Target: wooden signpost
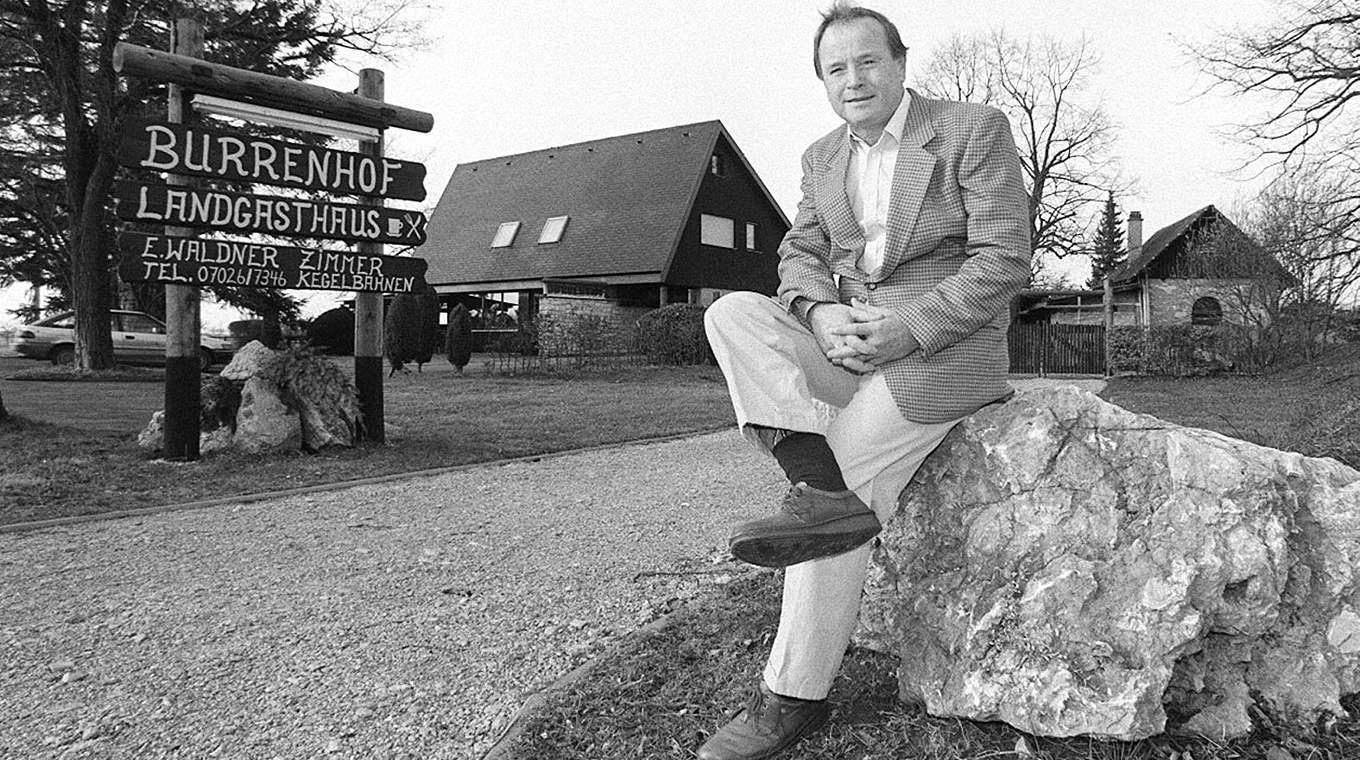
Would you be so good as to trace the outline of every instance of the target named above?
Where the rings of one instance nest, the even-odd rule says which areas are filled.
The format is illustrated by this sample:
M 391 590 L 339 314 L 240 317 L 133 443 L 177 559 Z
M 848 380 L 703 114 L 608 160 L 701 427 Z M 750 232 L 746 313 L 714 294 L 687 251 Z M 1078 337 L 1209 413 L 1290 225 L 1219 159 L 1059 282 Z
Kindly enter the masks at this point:
M 166 459 L 182 461 L 198 460 L 200 454 L 201 402 L 200 367 L 190 364 L 190 358 L 197 352 L 200 341 L 200 326 L 201 293 L 195 287 L 169 282 L 165 287 L 167 332 L 164 407 L 164 436 L 163 453 Z M 200 55 L 205 47 L 202 25 L 189 19 L 177 19 L 172 27 L 172 46 L 179 52 L 190 55 Z M 178 85 L 168 87 L 167 114 L 171 122 L 186 121 L 188 97 Z M 188 179 L 179 175 L 169 175 L 166 180 L 172 185 L 187 184 Z M 167 226 L 167 234 L 191 234 L 192 230 Z
M 359 428 L 367 440 L 383 441 L 382 359 L 383 293 L 411 292 L 422 282 L 427 263 L 421 259 L 381 255 L 384 242 L 413 248 L 425 242 L 426 217 L 420 212 L 384 207 L 384 198 L 423 201 L 425 167 L 383 156 L 381 132 L 355 153 L 188 124 L 187 91 L 241 101 L 249 107 L 268 107 L 382 130 L 394 126 L 428 133 L 434 124 L 430 114 L 383 103 L 382 72 L 363 69 L 357 95 L 200 60 L 203 31 L 195 22 L 177 20 L 170 53 L 124 43 L 115 46 L 114 67 L 119 73 L 171 83 L 167 121 L 133 120 L 124 125 L 116 158 L 124 167 L 167 173 L 167 183 L 120 183 L 115 190 L 118 217 L 139 224 L 167 225 L 163 234 L 126 231 L 118 236 L 123 255 L 119 273 L 125 280 L 166 283 L 167 302 L 167 358 L 164 456 L 175 461 L 199 458 L 198 286 L 207 285 L 356 291 L 355 382 L 362 419 Z M 197 228 L 256 235 L 357 242 L 358 252 L 315 249 L 262 242 L 194 238 Z M 190 185 L 190 176 L 212 181 L 274 185 L 310 191 L 309 197 L 263 195 Z M 355 197 L 357 204 L 312 197 L 319 193 Z

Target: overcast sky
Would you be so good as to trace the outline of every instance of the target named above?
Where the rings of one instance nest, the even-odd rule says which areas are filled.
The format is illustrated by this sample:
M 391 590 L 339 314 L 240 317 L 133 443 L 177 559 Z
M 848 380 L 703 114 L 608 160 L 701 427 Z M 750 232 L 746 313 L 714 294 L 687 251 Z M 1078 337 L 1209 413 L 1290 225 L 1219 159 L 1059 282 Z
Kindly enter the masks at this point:
M 389 130 L 387 153 L 427 165 L 427 202 L 432 209 L 457 163 L 711 119 L 720 119 L 788 216 L 798 200 L 799 156 L 808 143 L 838 124 L 811 66 L 811 38 L 825 0 L 496 0 L 492 2 L 434 1 L 425 26 L 431 45 L 394 63 L 366 63 L 385 70 L 387 101 L 434 114 L 434 130 L 428 134 Z M 1262 105 L 1205 91 L 1208 82 L 1184 51 L 1236 26 L 1256 27 L 1271 17 L 1273 3 L 1263 0 L 882 0 L 868 4 L 896 21 L 908 47 L 908 82 L 931 49 L 955 33 L 972 34 L 1001 27 L 1014 36 L 1046 34 L 1071 40 L 1086 34 L 1103 60 L 1092 82 L 1119 128 L 1117 150 L 1127 173 L 1138 181 L 1135 194 L 1118 199 L 1123 211 L 1141 210 L 1147 234 L 1208 203 L 1228 208 L 1262 184 L 1237 170 L 1246 156 L 1244 147 L 1222 137 L 1222 127 L 1251 116 Z M 338 68 L 320 82 L 336 89 L 353 89 L 356 76 Z
M 811 66 L 811 38 L 823 0 L 688 0 L 640 4 L 633 0 L 504 0 L 493 3 L 448 3 L 431 23 L 432 47 L 396 65 L 387 65 L 387 100 L 434 113 L 436 127 L 430 135 L 390 131 L 389 152 L 427 163 L 431 196 L 436 198 L 456 163 L 714 118 L 722 121 L 782 207 L 790 215 L 797 201 L 800 154 L 806 145 L 838 123 Z M 930 50 L 954 33 L 979 33 L 1003 26 L 1012 35 L 1046 34 L 1074 40 L 1085 32 L 1103 60 L 1092 85 L 1119 126 L 1118 149 L 1128 173 L 1139 179 L 1138 196 L 1122 199 L 1121 205 L 1142 211 L 1148 224 L 1160 227 L 1207 203 L 1226 204 L 1245 188 L 1232 174 L 1243 158 L 1241 147 L 1221 138 L 1219 127 L 1249 115 L 1248 104 L 1215 93 L 1201 95 L 1208 83 L 1181 48 L 1212 39 L 1217 30 L 1262 21 L 1272 6 L 1263 0 L 1139 0 L 1122 3 L 1103 1 L 889 0 L 872 5 L 897 21 L 908 48 L 908 81 Z M 330 80 L 335 87 L 354 82 L 346 73 Z

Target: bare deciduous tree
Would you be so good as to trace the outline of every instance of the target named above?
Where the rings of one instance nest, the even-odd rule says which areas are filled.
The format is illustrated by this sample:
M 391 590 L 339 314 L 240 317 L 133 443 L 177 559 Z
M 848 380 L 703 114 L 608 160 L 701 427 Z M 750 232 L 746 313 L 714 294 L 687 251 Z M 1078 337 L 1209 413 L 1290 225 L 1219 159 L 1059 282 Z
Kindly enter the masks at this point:
M 983 36 L 955 36 L 931 53 L 915 83 L 930 96 L 989 104 L 1005 112 L 1012 123 L 1028 188 L 1033 250 L 1059 256 L 1088 252 L 1087 227 L 1110 191 L 1118 193 L 1127 189 L 1113 148 L 1117 132 L 1099 97 L 1091 91 L 1089 79 L 1100 62 L 1085 37 L 1072 43 L 1049 38 L 1013 39 L 1000 30 Z
M 1360 169 L 1360 140 L 1354 103 L 1360 99 L 1360 0 L 1278 0 L 1282 12 L 1260 28 L 1229 33 L 1210 46 L 1192 51 L 1217 84 L 1235 94 L 1263 96 L 1270 104 L 1264 118 L 1240 126 L 1242 136 L 1254 143 L 1263 157 L 1285 161 L 1306 151 L 1333 164 Z M 1348 194 L 1355 195 L 1357 187 L 1351 186 Z
M 1334 328 L 1337 309 L 1360 288 L 1360 198 L 1354 194 L 1354 180 L 1341 169 L 1329 168 L 1316 161 L 1294 165 L 1260 194 L 1250 225 L 1255 237 L 1291 277 L 1282 295 L 1281 311 L 1293 336 L 1310 358 L 1318 345 L 1327 343 Z
M 1230 299 L 1234 322 L 1251 328 L 1254 347 L 1266 364 L 1282 356 L 1311 358 L 1332 339 L 1339 307 L 1360 288 L 1360 199 L 1341 204 L 1335 199 L 1349 179 L 1341 172 L 1315 161 L 1290 166 L 1258 195 L 1234 214 L 1242 222 L 1246 233 L 1224 224 L 1196 238 L 1177 275 L 1220 280 Z

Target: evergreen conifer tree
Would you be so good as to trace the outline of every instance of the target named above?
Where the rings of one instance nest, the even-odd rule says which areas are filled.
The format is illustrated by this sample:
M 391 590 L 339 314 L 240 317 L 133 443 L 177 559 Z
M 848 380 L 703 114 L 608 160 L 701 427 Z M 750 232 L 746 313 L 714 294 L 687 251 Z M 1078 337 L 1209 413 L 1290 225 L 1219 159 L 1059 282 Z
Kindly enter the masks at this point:
M 404 365 L 415 360 L 418 356 L 419 340 L 420 306 L 416 295 L 409 293 L 402 293 L 393 298 L 387 311 L 384 328 L 384 351 L 391 367 L 390 375 L 398 371 L 406 371 Z
M 1096 231 L 1091 248 L 1091 276 L 1087 284 L 1088 288 L 1097 289 L 1103 287 L 1103 281 L 1106 276 L 1117 269 L 1125 260 L 1127 252 L 1124 245 L 1124 234 L 1119 212 L 1114 200 L 1112 191 L 1107 196 L 1100 224 Z
M 450 310 L 448 319 L 445 349 L 449 361 L 460 374 L 464 367 L 470 362 L 472 351 L 472 324 L 469 312 L 465 305 L 458 303 Z
M 440 306 L 437 291 L 426 282 L 413 293 L 417 306 L 416 334 L 415 338 L 416 350 L 412 359 L 417 365 L 419 371 L 423 371 L 423 364 L 429 362 L 440 346 L 439 320 Z

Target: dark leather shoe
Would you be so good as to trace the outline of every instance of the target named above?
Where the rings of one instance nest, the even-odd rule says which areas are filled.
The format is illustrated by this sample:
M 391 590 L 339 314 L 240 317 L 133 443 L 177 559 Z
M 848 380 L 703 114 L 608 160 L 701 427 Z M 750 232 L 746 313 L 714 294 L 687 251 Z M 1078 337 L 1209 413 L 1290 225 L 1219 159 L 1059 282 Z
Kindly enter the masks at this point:
M 773 693 L 762 683 L 752 695 L 746 707 L 704 743 L 698 753 L 699 760 L 759 760 L 772 757 L 824 725 L 831 713 L 827 700 L 807 701 L 790 699 Z
M 734 529 L 729 540 L 729 547 L 732 555 L 747 563 L 769 567 L 785 567 L 818 558 L 843 553 L 864 544 L 880 532 L 881 526 L 875 514 L 852 492 L 828 492 L 799 483 L 791 488 L 775 515 L 741 524 Z

